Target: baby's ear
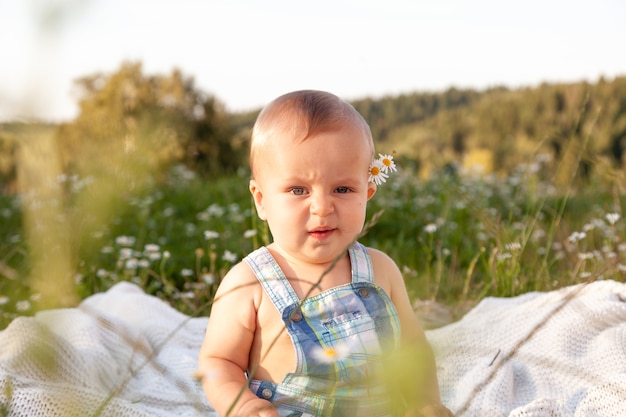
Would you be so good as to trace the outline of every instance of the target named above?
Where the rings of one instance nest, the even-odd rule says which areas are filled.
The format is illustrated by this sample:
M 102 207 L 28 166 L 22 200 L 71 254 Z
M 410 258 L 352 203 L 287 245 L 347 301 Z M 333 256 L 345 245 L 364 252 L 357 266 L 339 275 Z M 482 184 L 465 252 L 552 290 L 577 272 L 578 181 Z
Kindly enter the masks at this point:
M 252 195 L 258 217 L 262 220 L 266 220 L 265 212 L 263 204 L 263 194 L 261 189 L 258 183 L 253 179 L 249 183 L 249 189 Z
M 368 200 L 372 198 L 376 192 L 377 190 L 377 186 L 376 184 L 372 182 L 368 182 L 367 199 Z

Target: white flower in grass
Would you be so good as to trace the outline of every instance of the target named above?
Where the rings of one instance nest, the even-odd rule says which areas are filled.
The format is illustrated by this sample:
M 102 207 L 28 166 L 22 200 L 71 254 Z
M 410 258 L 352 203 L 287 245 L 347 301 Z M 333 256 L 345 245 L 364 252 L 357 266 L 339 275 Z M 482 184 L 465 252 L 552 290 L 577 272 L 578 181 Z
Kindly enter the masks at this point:
M 224 255 L 223 253 L 222 259 L 227 262 L 233 263 L 237 261 L 237 255 L 232 252 L 228 250 L 225 250 Z
M 219 238 L 219 233 L 215 231 L 208 230 L 204 232 L 204 236 L 206 240 L 211 240 Z
M 151 252 L 147 254 L 148 259 L 151 261 L 155 261 L 161 259 L 162 256 L 161 253 L 157 252 Z
M 614 225 L 620 218 L 620 214 L 616 213 L 607 213 L 605 216 L 605 218 L 610 225 Z
M 588 223 L 584 225 L 582 229 L 583 229 L 583 232 L 588 232 L 593 231 L 596 227 L 597 226 L 593 223 Z
M 207 213 L 211 216 L 220 217 L 224 215 L 225 211 L 225 209 L 218 204 L 214 203 L 213 202 L 206 210 Z
M 106 254 L 114 253 L 112 252 L 114 251 L 113 247 L 109 246 L 105 246 L 101 248 L 101 253 Z
M 323 363 L 328 364 L 347 358 L 350 352 L 349 347 L 345 344 L 338 344 L 332 347 L 330 346 L 325 347 L 323 346 L 316 346 L 311 352 L 312 357 L 319 363 Z
M 160 250 L 160 246 L 156 244 L 146 244 L 144 247 L 144 251 L 147 252 L 159 252 Z
M 569 237 L 568 239 L 570 243 L 575 243 L 586 238 L 587 234 L 584 232 L 573 232 Z
M 503 252 L 505 253 L 498 253 L 496 257 L 497 261 L 504 261 L 512 258 L 512 254 L 508 252 Z
M 131 236 L 125 236 L 124 235 L 116 237 L 115 243 L 120 246 L 133 246 L 135 243 L 135 237 Z
M 513 252 L 520 251 L 522 247 L 521 243 L 517 242 L 512 242 L 507 244 L 506 243 L 505 247 L 507 250 Z
M 172 296 L 176 299 L 193 299 L 195 298 L 195 294 L 193 292 L 189 291 L 185 292 L 179 292 L 173 295 L 175 296 Z
M 429 234 L 432 234 L 436 232 L 438 227 L 437 226 L 435 223 L 429 223 L 424 227 L 424 231 Z
M 201 277 L 202 279 L 206 284 L 211 285 L 215 284 L 215 278 L 213 274 L 211 273 L 203 273 Z
M 16 310 L 20 312 L 23 312 L 29 310 L 31 307 L 31 305 L 29 301 L 27 300 L 21 300 L 23 301 L 18 301 L 16 304 Z
M 130 248 L 121 248 L 119 252 L 119 259 L 122 260 L 129 259 L 133 257 L 133 250 Z
M 185 268 L 181 270 L 181 276 L 185 277 L 189 277 L 194 275 L 194 274 L 193 270 L 186 268 Z
M 248 229 L 250 230 L 246 230 L 243 235 L 244 238 L 251 238 L 257 235 L 257 230 L 255 229 Z
M 196 215 L 196 218 L 201 221 L 206 221 L 210 220 L 210 216 L 208 213 L 204 212 L 201 212 Z
M 125 261 L 125 269 L 129 270 L 133 270 L 137 268 L 138 266 L 138 260 L 134 258 L 132 258 Z

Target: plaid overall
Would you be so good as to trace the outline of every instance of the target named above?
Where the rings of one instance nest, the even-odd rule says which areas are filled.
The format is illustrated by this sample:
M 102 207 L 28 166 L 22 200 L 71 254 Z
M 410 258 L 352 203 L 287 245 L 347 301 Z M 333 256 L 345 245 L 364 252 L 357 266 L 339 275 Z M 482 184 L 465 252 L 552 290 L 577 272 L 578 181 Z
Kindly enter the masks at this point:
M 328 290 L 300 301 L 276 261 L 264 246 L 249 255 L 245 259 L 280 313 L 293 343 L 297 357 L 295 372 L 287 375 L 280 384 L 253 379 L 249 381 L 250 388 L 258 396 L 273 402 L 282 417 L 381 417 L 391 415 L 391 406 L 386 388 L 379 377 L 381 356 L 395 347 L 399 343 L 400 327 L 397 312 L 387 294 L 373 282 L 373 272 L 370 257 L 365 247 L 358 242 L 349 249 L 352 271 L 352 282 Z M 344 352 L 329 360 L 316 351 Z

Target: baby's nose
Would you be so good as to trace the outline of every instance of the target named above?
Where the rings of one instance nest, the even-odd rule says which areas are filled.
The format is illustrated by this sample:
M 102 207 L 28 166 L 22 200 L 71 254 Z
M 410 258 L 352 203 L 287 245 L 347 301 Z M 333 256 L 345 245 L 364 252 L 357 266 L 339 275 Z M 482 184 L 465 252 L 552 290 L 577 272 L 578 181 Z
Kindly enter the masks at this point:
M 330 196 L 323 194 L 318 194 L 313 196 L 310 208 L 311 213 L 320 216 L 325 216 L 329 214 L 333 211 L 333 206 L 332 199 Z

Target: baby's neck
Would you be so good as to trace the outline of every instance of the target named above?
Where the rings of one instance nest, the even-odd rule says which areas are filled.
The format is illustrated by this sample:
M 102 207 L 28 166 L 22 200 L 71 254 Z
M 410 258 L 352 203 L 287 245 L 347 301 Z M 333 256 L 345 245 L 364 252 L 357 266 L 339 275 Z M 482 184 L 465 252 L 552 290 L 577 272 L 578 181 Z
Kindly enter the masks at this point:
M 331 288 L 350 283 L 352 279 L 351 274 L 351 265 L 349 256 L 347 250 L 344 255 L 333 262 L 316 264 L 297 262 L 291 259 L 284 257 L 280 252 L 273 255 L 295 292 L 300 299 L 323 292 Z

